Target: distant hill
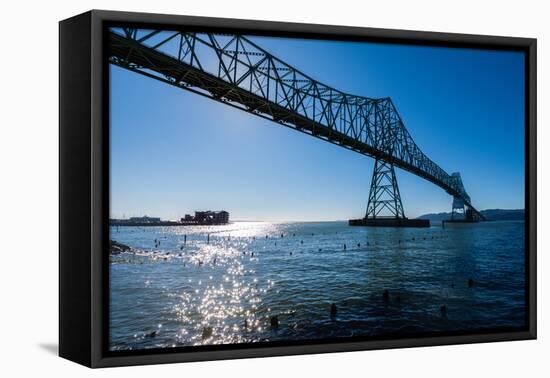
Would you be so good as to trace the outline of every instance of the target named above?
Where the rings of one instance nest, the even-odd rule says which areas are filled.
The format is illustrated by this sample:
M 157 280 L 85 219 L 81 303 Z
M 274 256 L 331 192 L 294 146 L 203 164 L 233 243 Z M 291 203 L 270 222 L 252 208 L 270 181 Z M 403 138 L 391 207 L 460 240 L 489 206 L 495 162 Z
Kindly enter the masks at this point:
M 480 211 L 481 214 L 485 216 L 489 220 L 524 220 L 525 216 L 525 211 L 522 209 L 489 209 Z M 442 213 L 432 213 L 423 215 L 417 218 L 422 219 L 428 219 L 435 222 L 446 220 L 450 219 L 452 213 L 448 212 L 444 212 Z

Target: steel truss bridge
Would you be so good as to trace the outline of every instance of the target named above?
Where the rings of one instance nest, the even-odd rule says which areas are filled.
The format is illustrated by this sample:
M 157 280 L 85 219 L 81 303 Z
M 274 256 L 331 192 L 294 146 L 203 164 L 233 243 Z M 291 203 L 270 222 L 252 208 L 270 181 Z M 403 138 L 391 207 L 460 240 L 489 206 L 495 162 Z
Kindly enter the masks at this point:
M 191 91 L 326 141 L 371 157 L 376 160 L 372 180 L 366 218 L 388 217 L 405 218 L 395 174 L 394 167 L 398 167 L 423 178 L 440 187 L 453 197 L 453 215 L 463 212 L 465 219 L 482 221 L 483 217 L 472 205 L 471 200 L 464 187 L 459 173 L 449 174 L 424 154 L 410 135 L 390 98 L 371 98 L 348 94 L 319 82 L 274 56 L 244 36 L 231 34 L 203 33 L 125 28 L 112 28 L 109 33 L 109 49 L 108 58 L 110 63 L 183 89 Z

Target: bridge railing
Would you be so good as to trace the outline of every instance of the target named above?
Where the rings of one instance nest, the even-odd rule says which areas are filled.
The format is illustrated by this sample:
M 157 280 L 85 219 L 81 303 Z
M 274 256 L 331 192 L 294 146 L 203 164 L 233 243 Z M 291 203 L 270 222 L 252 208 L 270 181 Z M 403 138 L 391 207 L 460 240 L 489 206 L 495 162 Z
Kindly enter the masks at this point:
M 418 174 L 440 186 L 450 194 L 463 198 L 469 207 L 473 208 L 461 180 L 451 176 L 424 154 L 410 135 L 390 98 L 376 99 L 348 94 L 317 81 L 269 53 L 247 38 L 241 35 L 115 28 L 111 32 L 111 62 L 180 86 L 188 88 L 251 112 L 369 155 L 391 160 L 395 165 Z M 181 65 L 191 69 L 182 70 Z

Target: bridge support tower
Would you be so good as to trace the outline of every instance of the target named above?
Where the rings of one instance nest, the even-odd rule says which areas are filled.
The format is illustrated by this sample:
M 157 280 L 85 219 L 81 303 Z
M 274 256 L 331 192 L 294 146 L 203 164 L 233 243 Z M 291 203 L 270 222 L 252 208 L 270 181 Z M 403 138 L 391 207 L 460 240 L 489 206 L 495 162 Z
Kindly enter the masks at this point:
M 453 199 L 452 207 L 451 218 L 442 222 L 444 228 L 446 223 L 472 223 L 479 222 L 480 218 L 474 213 L 472 209 L 468 208 L 464 202 L 464 200 L 460 198 L 455 196 Z
M 405 216 L 394 167 L 392 164 L 380 159 L 376 159 L 371 182 L 369 197 L 365 218 L 349 220 L 349 226 L 356 226 L 385 227 L 430 227 L 430 220 L 414 219 L 409 219 Z

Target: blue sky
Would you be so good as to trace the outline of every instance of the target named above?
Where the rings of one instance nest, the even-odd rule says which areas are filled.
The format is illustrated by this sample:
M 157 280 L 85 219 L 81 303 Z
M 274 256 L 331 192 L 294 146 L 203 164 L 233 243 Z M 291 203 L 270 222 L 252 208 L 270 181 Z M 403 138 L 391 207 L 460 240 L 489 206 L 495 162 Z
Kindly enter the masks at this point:
M 342 220 L 364 216 L 374 160 L 206 98 L 111 65 L 111 217 L 150 215 L 172 220 L 201 209 L 226 209 L 234 220 Z M 249 37 L 263 48 L 317 80 L 349 93 L 371 97 L 391 97 L 407 128 L 416 142 L 427 155 L 449 173 L 459 171 L 475 207 L 480 208 L 524 208 L 524 62 L 522 53 L 479 50 L 256 37 Z M 398 181 L 406 215 L 411 218 L 430 212 L 450 211 L 452 198 L 439 187 L 397 168 Z

